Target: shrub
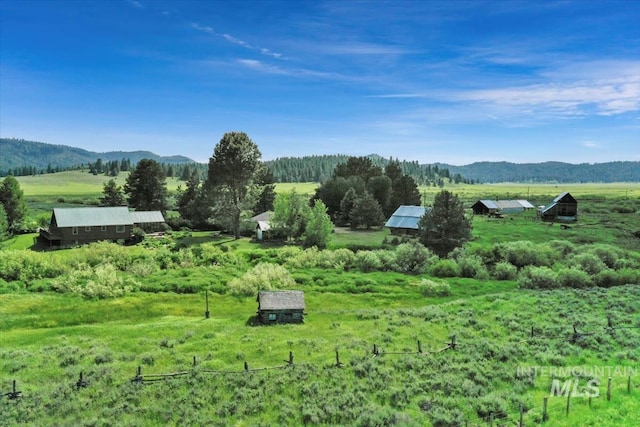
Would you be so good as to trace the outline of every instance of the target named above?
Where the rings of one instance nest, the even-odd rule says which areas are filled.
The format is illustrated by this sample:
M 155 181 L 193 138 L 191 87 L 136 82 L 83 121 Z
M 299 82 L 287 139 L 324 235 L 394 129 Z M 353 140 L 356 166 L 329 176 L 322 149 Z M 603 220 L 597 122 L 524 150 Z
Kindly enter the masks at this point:
M 620 257 L 621 259 L 624 255 L 624 251 L 616 247 L 610 245 L 602 244 L 593 244 L 587 251 L 600 259 L 608 268 L 614 268 Z
M 584 271 L 572 268 L 565 268 L 558 271 L 557 278 L 558 285 L 561 287 L 580 288 L 591 287 L 594 283 L 591 277 L 586 273 Z
M 431 266 L 430 272 L 433 276 L 440 277 L 455 277 L 459 275 L 459 269 L 457 264 L 453 260 L 447 259 L 440 259 Z
M 570 263 L 576 266 L 582 270 L 592 275 L 595 275 L 607 267 L 603 261 L 596 255 L 592 253 L 587 252 L 572 256 Z
M 278 264 L 264 263 L 259 263 L 254 267 L 242 276 L 229 282 L 229 293 L 236 295 L 249 296 L 256 295 L 258 291 L 282 288 L 289 288 L 294 286 L 295 282 L 292 276 L 286 268 Z
M 447 282 L 441 281 L 436 281 L 428 279 L 422 279 L 419 284 L 419 288 L 422 295 L 428 297 L 438 297 L 447 296 L 451 295 L 451 290 L 450 286 Z
M 515 241 L 503 244 L 502 248 L 504 252 L 505 260 L 517 267 L 522 268 L 526 266 L 551 266 L 554 254 L 550 247 L 545 245 L 536 245 L 529 241 Z
M 467 255 L 469 256 L 463 256 L 458 259 L 458 267 L 460 272 L 460 276 L 463 277 L 485 279 L 489 277 L 488 271 L 481 258 L 477 256 Z
M 419 242 L 410 242 L 401 244 L 396 248 L 395 252 L 397 271 L 404 273 L 414 274 L 418 274 L 424 271 L 429 261 L 434 255 L 432 252 Z
M 0 253 L 0 278 L 9 282 L 19 280 L 25 282 L 29 282 L 33 280 L 45 278 L 54 278 L 62 274 L 67 270 L 63 263 L 55 263 L 45 254 L 28 251 L 19 250 L 2 250 Z
M 501 280 L 515 280 L 518 274 L 517 268 L 508 262 L 498 262 L 494 267 L 493 271 L 493 275 L 496 279 Z
M 554 271 L 547 267 L 542 267 L 528 266 L 521 270 L 518 276 L 518 284 L 520 288 L 541 289 L 552 289 L 557 287 L 557 275 Z
M 369 272 L 378 271 L 382 269 L 382 263 L 378 257 L 376 251 L 368 251 L 360 251 L 356 253 L 356 265 L 360 271 L 365 272 Z
M 80 266 L 66 275 L 53 280 L 51 285 L 53 290 L 64 293 L 74 293 L 89 298 L 106 298 L 122 296 L 140 288 L 140 284 L 131 278 L 124 278 L 112 264 L 103 264 L 93 268 L 85 264 Z

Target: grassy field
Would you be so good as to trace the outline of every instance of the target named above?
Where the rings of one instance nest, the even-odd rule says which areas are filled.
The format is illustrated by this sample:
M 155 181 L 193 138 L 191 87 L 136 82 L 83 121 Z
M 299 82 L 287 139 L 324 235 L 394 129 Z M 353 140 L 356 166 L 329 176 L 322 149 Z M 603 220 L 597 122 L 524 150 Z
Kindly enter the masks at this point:
M 434 277 L 434 269 L 412 274 L 378 268 L 366 273 L 359 266 L 367 257 L 346 265 L 308 266 L 303 252 L 286 244 L 260 245 L 248 239 L 238 240 L 205 232 L 182 232 L 138 246 L 122 247 L 103 245 L 42 253 L 29 252 L 33 235 L 17 236 L 0 250 L 0 263 L 15 269 L 15 277 L 0 280 L 0 396 L 11 392 L 14 379 L 22 398 L 0 397 L 0 425 L 156 426 L 173 425 L 265 426 L 269 425 L 440 426 L 478 425 L 517 425 L 522 407 L 525 426 L 542 424 L 544 396 L 549 398 L 547 426 L 636 426 L 640 406 L 640 285 L 541 290 L 520 289 L 516 278 L 498 280 L 494 277 Z M 560 242 L 577 257 L 603 249 L 615 258 L 621 273 L 640 258 L 640 241 L 631 233 L 639 229 L 640 192 L 636 186 L 626 184 L 561 186 L 503 184 L 450 187 L 467 202 L 487 198 L 526 198 L 537 204 L 567 190 L 580 201 L 580 221 L 569 229 L 541 223 L 528 213 L 497 219 L 475 216 L 470 251 L 490 258 L 501 244 L 520 240 L 543 254 L 550 241 Z M 234 279 L 242 278 L 261 261 L 283 265 L 306 296 L 305 324 L 252 327 L 249 322 L 258 307 L 254 296 L 235 296 L 227 291 Z M 54 205 L 58 199 L 88 200 L 97 196 L 106 177 L 86 175 L 94 182 L 85 186 L 84 175 L 73 175 L 82 185 L 60 176 L 58 192 L 42 177 L 21 177 L 20 182 L 28 202 Z M 388 230 L 356 231 L 337 229 L 330 242 L 330 251 L 386 248 L 388 258 L 395 248 Z M 98 281 L 102 265 L 116 266 L 104 285 L 132 278 L 141 289 L 117 298 L 89 298 L 64 290 L 69 281 L 85 286 Z M 566 415 L 567 396 L 549 396 L 553 381 L 578 381 Z M 424 280 L 448 283 L 450 294 L 438 296 L 425 292 Z M 282 184 L 277 190 L 312 194 L 316 184 Z M 604 371 L 596 375 L 550 372 L 550 368 L 579 367 Z M 590 399 L 582 394 L 590 379 L 596 379 L 598 395 Z M 547 260 L 547 264 L 558 270 L 573 258 Z M 158 382 L 151 381 L 159 372 L 180 374 Z M 208 290 L 210 318 L 205 318 L 205 290 Z M 140 366 L 145 384 L 133 380 Z M 522 374 L 534 367 L 545 368 L 536 375 Z M 606 397 L 608 376 L 612 382 L 611 400 Z M 438 189 L 422 189 L 428 200 Z M 75 385 L 82 372 L 86 387 Z M 582 335 L 572 341 L 575 326 Z M 291 351 L 295 363 L 286 366 Z M 336 367 L 336 350 L 343 366 Z M 608 318 L 616 329 L 607 329 Z M 448 347 L 455 335 L 455 348 Z

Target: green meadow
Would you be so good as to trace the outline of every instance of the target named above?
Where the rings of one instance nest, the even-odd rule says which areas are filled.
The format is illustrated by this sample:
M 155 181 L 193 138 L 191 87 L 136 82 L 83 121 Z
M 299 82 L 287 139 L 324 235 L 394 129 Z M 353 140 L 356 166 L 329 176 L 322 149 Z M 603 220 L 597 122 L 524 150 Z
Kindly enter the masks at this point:
M 153 426 L 166 425 L 272 426 L 289 425 L 419 426 L 500 425 L 523 425 L 568 426 L 636 426 L 640 406 L 640 279 L 637 274 L 640 256 L 640 188 L 631 184 L 524 185 L 524 184 L 450 186 L 469 205 L 479 199 L 527 199 L 536 205 L 545 204 L 562 191 L 568 191 L 579 200 L 580 221 L 566 229 L 538 221 L 533 213 L 512 214 L 500 219 L 473 217 L 473 237 L 465 251 L 445 261 L 428 257 L 420 271 L 404 272 L 400 254 L 403 241 L 386 230 L 360 231 L 336 229 L 327 251 L 305 250 L 286 244 L 265 244 L 203 232 L 178 232 L 134 246 L 103 244 L 51 252 L 32 252 L 33 235 L 19 236 L 6 243 L 0 252 L 0 393 L 11 393 L 14 379 L 21 398 L 0 397 L 0 424 L 15 425 Z M 250 281 L 257 264 L 277 264 L 305 294 L 307 315 L 302 325 L 249 326 L 258 306 L 254 297 L 232 293 L 238 281 Z M 31 208 L 41 213 L 54 206 L 95 203 L 107 178 L 78 172 L 18 178 Z M 525 288 L 524 270 L 556 273 L 557 287 Z M 558 285 L 573 266 L 592 272 L 575 287 Z M 318 184 L 279 184 L 276 190 L 312 194 Z M 599 368 L 608 374 L 577 375 L 550 369 L 563 367 Z M 573 397 L 550 395 L 555 384 L 571 381 Z M 439 188 L 421 188 L 428 204 Z M 539 376 L 526 374 L 528 368 L 544 367 Z M 180 374 L 153 382 L 160 373 Z M 205 293 L 208 297 L 210 318 L 205 318 Z M 548 397 L 547 418 L 543 414 L 543 398 Z M 81 372 L 87 384 L 77 385 Z M 134 381 L 140 368 L 143 382 Z M 608 377 L 612 395 L 607 399 Z

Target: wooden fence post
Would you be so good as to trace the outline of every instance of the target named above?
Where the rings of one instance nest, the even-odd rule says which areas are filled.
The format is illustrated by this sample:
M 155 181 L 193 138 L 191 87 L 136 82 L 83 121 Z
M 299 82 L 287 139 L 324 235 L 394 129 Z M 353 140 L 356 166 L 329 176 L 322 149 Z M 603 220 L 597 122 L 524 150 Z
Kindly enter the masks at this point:
M 520 409 L 519 426 L 520 427 L 524 427 L 523 419 L 524 413 L 524 407 L 521 406 Z
M 249 370 L 249 367 L 248 362 L 245 361 L 244 364 L 244 370 L 247 371 Z
M 206 305 L 205 318 L 208 319 L 210 318 L 209 303 L 208 294 L 208 290 L 206 290 L 205 293 Z
M 544 422 L 548 420 L 548 414 L 547 410 L 548 402 L 548 397 L 544 397 L 543 400 L 543 410 L 542 421 Z
M 420 340 L 417 341 L 418 347 L 418 354 L 422 354 L 423 353 L 422 349 L 421 342 Z
M 567 417 L 569 415 L 570 411 L 570 402 L 572 390 L 570 389 L 567 396 L 566 413 Z
M 611 388 L 612 378 L 610 377 L 608 378 L 607 393 L 607 401 L 610 401 L 611 399 Z
M 197 364 L 197 361 L 196 356 L 193 356 L 193 367 L 195 368 Z
M 294 363 L 294 359 L 292 351 L 289 351 L 289 360 L 285 362 L 289 365 L 287 366 L 292 366 Z
M 379 351 L 376 344 L 373 344 L 373 355 L 375 356 L 379 355 Z
M 344 366 L 343 365 L 340 361 L 339 356 L 339 352 L 340 351 L 336 350 L 336 367 L 340 368 Z
M 631 394 L 631 377 L 629 374 L 627 382 L 627 390 L 628 394 Z
M 492 412 L 490 412 L 490 426 L 493 427 L 494 425 L 494 413 Z

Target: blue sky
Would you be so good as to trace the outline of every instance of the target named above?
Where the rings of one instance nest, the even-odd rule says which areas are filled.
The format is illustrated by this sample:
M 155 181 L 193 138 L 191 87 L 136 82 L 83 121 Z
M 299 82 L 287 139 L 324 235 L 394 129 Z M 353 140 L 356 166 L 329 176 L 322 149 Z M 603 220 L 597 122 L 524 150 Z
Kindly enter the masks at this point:
M 640 0 L 520 1 L 315 1 L 1 0 L 0 5 L 0 135 L 84 148 L 92 151 L 149 150 L 162 155 L 180 154 L 205 163 L 225 131 L 243 130 L 257 143 L 266 161 L 277 157 L 328 154 L 368 155 L 373 153 L 426 163 L 442 162 L 460 165 L 480 161 L 539 162 L 553 160 L 574 163 L 640 159 Z

